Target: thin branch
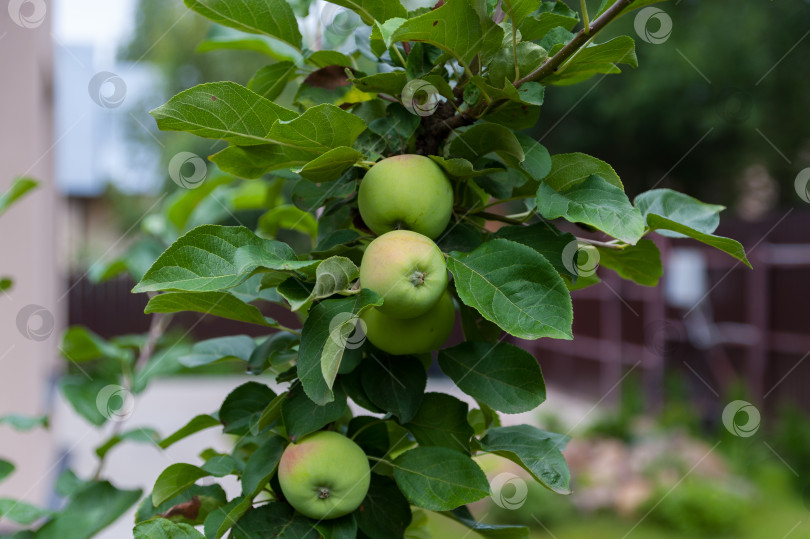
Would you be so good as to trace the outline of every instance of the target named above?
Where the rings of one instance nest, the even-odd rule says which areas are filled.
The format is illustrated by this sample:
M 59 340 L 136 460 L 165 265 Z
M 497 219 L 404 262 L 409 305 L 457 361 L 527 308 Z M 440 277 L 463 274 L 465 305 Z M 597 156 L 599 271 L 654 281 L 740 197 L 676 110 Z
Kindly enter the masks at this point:
M 608 242 L 579 237 L 576 237 L 577 241 L 591 245 L 609 248 L 622 249 L 628 245 L 621 243 L 617 240 L 612 240 Z
M 527 82 L 539 80 L 555 72 L 558 67 L 591 39 L 593 35 L 601 30 L 621 13 L 626 8 L 633 3 L 634 0 L 618 0 L 600 16 L 594 20 L 590 27 L 585 27 L 578 32 L 573 39 L 538 68 L 516 82 L 515 86 L 517 87 Z
M 486 212 L 476 212 L 475 216 L 484 218 L 488 220 L 500 221 L 508 224 L 519 225 L 523 224 L 521 221 L 505 216 L 494 213 Z

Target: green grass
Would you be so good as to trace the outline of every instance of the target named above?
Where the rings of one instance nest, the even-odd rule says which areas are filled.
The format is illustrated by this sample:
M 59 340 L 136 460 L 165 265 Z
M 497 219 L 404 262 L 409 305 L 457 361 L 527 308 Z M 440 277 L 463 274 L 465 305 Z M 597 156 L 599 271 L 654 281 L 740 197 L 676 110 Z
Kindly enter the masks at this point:
M 742 518 L 737 530 L 724 536 L 708 535 L 702 537 L 714 539 L 795 539 L 810 537 L 810 508 L 806 507 L 797 493 L 792 489 L 784 471 L 776 468 L 762 468 L 752 480 L 758 485 L 758 493 L 751 509 Z M 540 525 L 531 535 L 532 539 L 623 539 L 693 539 L 696 535 L 689 535 L 668 529 L 655 522 L 655 509 L 645 518 L 626 519 L 611 515 L 584 517 L 558 524 L 549 529 L 552 534 L 542 531 Z M 433 538 L 440 539 L 462 538 L 473 539 L 481 536 L 440 515 L 430 514 L 429 529 Z

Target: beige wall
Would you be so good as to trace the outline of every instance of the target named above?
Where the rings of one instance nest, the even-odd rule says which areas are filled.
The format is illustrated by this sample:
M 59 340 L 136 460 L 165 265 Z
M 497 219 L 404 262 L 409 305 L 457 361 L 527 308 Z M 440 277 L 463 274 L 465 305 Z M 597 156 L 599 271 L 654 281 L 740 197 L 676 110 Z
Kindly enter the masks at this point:
M 51 13 L 46 11 L 44 21 L 34 28 L 23 28 L 14 22 L 8 12 L 9 2 L 3 2 L 0 11 L 0 82 L 0 190 L 5 191 L 14 177 L 25 174 L 41 181 L 41 187 L 0 217 L 0 275 L 13 277 L 15 284 L 9 292 L 0 294 L 0 413 L 40 414 L 47 412 L 48 400 L 47 388 L 57 362 L 55 353 L 66 305 L 57 278 L 55 247 L 57 199 L 53 186 L 52 77 L 50 26 Z M 50 489 L 56 468 L 50 434 L 41 429 L 22 434 L 0 426 L 0 457 L 17 464 L 17 471 L 0 485 L 0 496 L 21 497 L 42 504 Z M 29 327 L 36 338 L 25 337 L 18 327 L 19 312 L 31 304 L 45 307 L 45 321 L 53 320 L 53 330 L 39 337 L 35 335 L 43 320 L 37 316 L 21 321 L 23 328 Z M 30 2 L 23 10 L 32 8 Z

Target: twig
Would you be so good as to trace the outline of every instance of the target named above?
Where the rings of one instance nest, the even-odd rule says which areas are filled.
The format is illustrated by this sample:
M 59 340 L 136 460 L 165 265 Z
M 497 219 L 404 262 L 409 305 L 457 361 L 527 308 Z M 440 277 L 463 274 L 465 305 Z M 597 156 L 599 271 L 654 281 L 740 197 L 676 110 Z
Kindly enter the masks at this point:
M 601 30 L 631 4 L 635 0 L 618 0 L 600 16 L 588 27 L 584 27 L 576 34 L 574 38 L 559 50 L 555 55 L 550 58 L 535 70 L 519 80 L 515 85 L 517 87 L 527 82 L 539 80 L 553 73 L 561 64 L 578 50 L 585 45 L 592 36 Z
M 627 244 L 621 243 L 617 240 L 612 240 L 608 242 L 579 237 L 576 237 L 577 241 L 580 242 L 596 246 L 618 249 L 622 249 L 627 246 Z
M 486 212 L 476 212 L 475 216 L 484 218 L 488 220 L 500 221 L 509 224 L 518 225 L 522 225 L 523 222 L 512 218 L 494 213 Z

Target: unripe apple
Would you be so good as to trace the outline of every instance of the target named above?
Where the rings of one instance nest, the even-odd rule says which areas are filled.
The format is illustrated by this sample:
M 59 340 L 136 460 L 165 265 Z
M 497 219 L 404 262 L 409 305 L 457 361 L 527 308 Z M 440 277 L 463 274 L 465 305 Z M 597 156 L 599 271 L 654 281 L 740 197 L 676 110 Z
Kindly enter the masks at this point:
M 451 184 L 441 167 L 428 157 L 417 155 L 397 155 L 379 161 L 365 175 L 361 183 L 358 194 L 358 205 L 361 216 L 368 227 L 377 234 L 383 234 L 391 230 L 402 229 L 415 231 L 432 239 L 437 237 L 446 228 L 451 216 L 453 205 L 453 192 Z
M 378 309 L 386 315 L 396 318 L 411 318 L 425 313 L 436 303 L 448 285 L 448 277 L 445 259 L 440 249 L 431 239 L 412 231 L 396 230 L 382 235 L 372 241 L 366 248 L 360 265 L 360 282 L 363 287 L 375 291 L 384 298 L 384 304 Z
M 285 498 L 298 512 L 310 518 L 321 520 L 337 518 L 352 512 L 359 507 L 366 495 L 370 484 L 370 469 L 367 457 L 361 448 L 350 439 L 338 433 L 330 431 L 320 431 L 303 437 L 298 441 L 287 446 L 281 457 L 278 469 L 278 479 Z
M 395 355 L 405 355 L 427 353 L 440 347 L 449 337 L 455 323 L 455 311 L 452 299 L 449 292 L 445 291 L 438 302 L 427 312 L 415 318 L 403 319 L 389 317 L 376 308 L 368 309 L 361 314 L 361 319 L 365 322 L 366 336 L 373 345 L 388 353 Z

